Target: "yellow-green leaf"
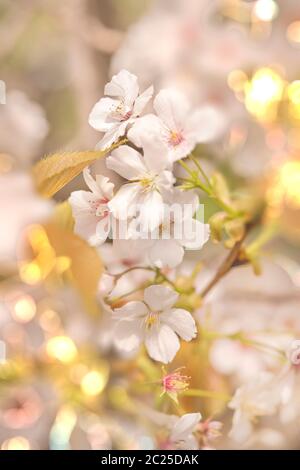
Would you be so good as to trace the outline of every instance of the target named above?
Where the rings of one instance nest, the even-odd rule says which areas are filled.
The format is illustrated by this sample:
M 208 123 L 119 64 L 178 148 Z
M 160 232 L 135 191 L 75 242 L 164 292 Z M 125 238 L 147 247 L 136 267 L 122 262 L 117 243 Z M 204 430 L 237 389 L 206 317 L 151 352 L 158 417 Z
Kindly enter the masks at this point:
M 51 197 L 74 178 L 79 175 L 84 168 L 105 155 L 106 151 L 84 151 L 82 152 L 75 152 L 57 153 L 46 157 L 38 162 L 33 169 L 33 176 L 38 191 L 45 197 Z
M 41 160 L 34 166 L 33 171 L 34 182 L 39 193 L 45 197 L 51 197 L 68 183 L 82 172 L 84 168 L 88 166 L 97 160 L 103 157 L 114 149 L 127 142 L 126 137 L 113 144 L 112 146 L 105 150 L 89 151 L 69 152 L 57 153 L 47 156 Z

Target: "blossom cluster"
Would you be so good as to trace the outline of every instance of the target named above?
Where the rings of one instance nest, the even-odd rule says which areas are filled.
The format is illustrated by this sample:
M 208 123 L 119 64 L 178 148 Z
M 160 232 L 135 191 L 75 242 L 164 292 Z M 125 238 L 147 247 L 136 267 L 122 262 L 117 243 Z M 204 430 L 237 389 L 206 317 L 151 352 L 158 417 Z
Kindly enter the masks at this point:
M 111 228 L 112 219 L 119 221 L 133 219 L 142 232 L 140 237 L 133 236 L 132 224 L 125 233 L 125 242 L 134 242 L 135 250 L 147 253 L 150 264 L 159 268 L 173 268 L 181 263 L 184 255 L 184 248 L 194 245 L 194 249 L 200 249 L 209 237 L 209 226 L 194 218 L 199 205 L 198 195 L 193 192 L 187 193 L 175 185 L 174 164 L 178 159 L 187 157 L 198 143 L 210 139 L 220 131 L 220 122 L 222 118 L 217 111 L 209 107 L 204 107 L 196 111 L 191 111 L 185 98 L 172 90 L 162 90 L 154 99 L 154 108 L 157 114 L 148 114 L 140 116 L 153 95 L 153 86 L 140 94 L 137 77 L 123 69 L 105 86 L 105 94 L 110 96 L 100 99 L 91 112 L 89 122 L 96 129 L 106 133 L 97 146 L 104 150 L 125 136 L 130 145 L 121 145 L 106 158 L 107 167 L 122 177 L 125 181 L 114 194 L 114 184 L 106 177 L 96 175 L 95 180 L 88 169 L 84 170 L 84 180 L 90 191 L 74 191 L 69 198 L 75 221 L 75 231 L 94 245 L 99 245 L 107 239 Z M 195 321 L 187 310 L 173 308 L 179 295 L 168 287 L 161 285 L 153 285 L 145 289 L 144 300 L 129 302 L 123 307 L 114 310 L 112 317 L 117 323 L 115 330 L 115 341 L 122 350 L 131 352 L 135 350 L 144 342 L 149 355 L 155 360 L 165 363 L 172 361 L 180 346 L 178 336 L 188 342 L 196 336 Z M 195 229 L 194 233 L 199 236 L 197 240 L 171 237 L 175 232 L 169 229 L 173 221 L 167 219 L 170 215 L 165 208 L 175 203 L 181 206 L 188 204 L 192 209 L 189 215 L 192 226 L 200 226 L 200 230 Z M 156 238 L 142 236 L 155 232 L 160 236 Z M 112 243 L 118 244 L 118 237 Z
M 97 147 L 103 151 L 120 142 L 122 143 L 106 157 L 106 167 L 121 176 L 125 182 L 115 191 L 114 184 L 106 177 L 97 174 L 94 179 L 89 169 L 84 169 L 83 176 L 89 191 L 74 191 L 69 198 L 75 222 L 74 231 L 94 246 L 102 245 L 111 233 L 112 221 L 130 221 L 121 243 L 134 244 L 134 252 L 143 252 L 150 266 L 158 268 L 174 268 L 182 262 L 185 248 L 200 249 L 209 238 L 209 226 L 196 218 L 199 205 L 199 196 L 193 191 L 186 192 L 179 186 L 175 171 L 176 162 L 189 156 L 197 144 L 210 141 L 222 132 L 224 125 L 224 117 L 216 108 L 206 105 L 194 111 L 183 94 L 171 89 L 161 90 L 154 99 L 153 106 L 155 113 L 142 114 L 153 96 L 153 86 L 140 94 L 137 77 L 123 69 L 105 87 L 105 96 L 94 106 L 89 118 L 90 126 L 105 133 Z M 172 361 L 180 348 L 180 338 L 190 342 L 197 334 L 196 322 L 188 310 L 175 307 L 180 294 L 173 289 L 161 284 L 152 284 L 144 290 L 144 300 L 130 301 L 121 307 L 112 309 L 105 304 L 111 319 L 115 346 L 123 352 L 133 354 L 144 344 L 149 356 L 154 360 L 166 364 Z M 193 413 L 179 418 L 169 418 L 172 426 L 168 439 L 161 444 L 163 448 L 182 447 L 197 448 L 197 441 L 193 434 L 200 425 L 201 413 Z M 192 228 L 193 238 L 176 237 L 173 229 L 174 221 L 167 209 L 174 204 L 180 207 L 187 205 L 191 208 L 188 215 Z M 164 380 L 165 389 L 176 401 L 177 389 L 181 390 L 181 373 L 176 373 L 173 380 L 172 374 Z M 112 236 L 115 251 L 121 238 Z M 132 227 L 132 221 L 140 229 L 138 237 Z M 209 433 L 214 424 L 207 424 L 207 428 L 202 434 Z M 186 220 L 182 215 L 181 224 Z
M 199 250 L 209 240 L 210 226 L 199 219 L 199 194 L 193 189 L 197 186 L 209 192 L 230 215 L 234 240 L 239 240 L 243 231 L 236 232 L 241 214 L 233 211 L 226 203 L 229 199 L 224 183 L 217 183 L 218 192 L 213 192 L 213 186 L 192 153 L 197 144 L 210 141 L 220 136 L 224 130 L 224 117 L 218 109 L 207 105 L 193 111 L 184 95 L 172 89 L 166 89 L 159 92 L 153 102 L 154 113 L 142 114 L 150 105 L 153 93 L 153 86 L 140 94 L 137 77 L 123 69 L 105 87 L 106 97 L 100 99 L 91 112 L 89 121 L 92 126 L 105 134 L 96 148 L 106 151 L 105 163 L 114 180 L 116 174 L 123 179 L 117 186 L 101 174 L 93 177 L 89 168 L 83 171 L 84 180 L 89 190 L 73 192 L 69 199 L 75 223 L 74 232 L 86 239 L 92 246 L 107 246 L 108 237 L 112 238 L 113 250 L 117 258 L 126 255 L 130 261 L 125 272 L 109 268 L 101 280 L 101 300 L 107 327 L 111 332 L 111 342 L 118 353 L 130 357 L 137 355 L 143 344 L 147 353 L 152 360 L 165 364 L 171 363 L 180 350 L 180 339 L 189 343 L 197 337 L 198 329 L 193 307 L 182 308 L 181 298 L 182 290 L 165 275 L 182 264 L 186 248 Z M 230 436 L 237 441 L 244 442 L 251 436 L 254 420 L 259 417 L 273 415 L 281 404 L 284 379 L 290 372 L 286 370 L 277 375 L 261 371 L 257 379 L 237 389 L 235 395 L 228 400 L 228 407 L 235 411 Z M 211 448 L 210 442 L 220 435 L 221 423 L 209 420 L 202 422 L 200 413 L 190 413 L 179 418 L 152 412 L 151 419 L 170 429 L 168 436 L 163 435 L 160 444 L 161 448 Z M 119 290 L 124 275 L 143 271 L 157 274 L 152 281 L 146 275 L 142 295 L 136 300 L 123 300 L 131 293 L 113 297 Z M 174 204 L 191 207 L 188 217 L 194 233 L 194 238 L 175 237 L 174 222 L 167 209 Z M 182 375 L 180 369 L 165 375 L 162 382 L 163 391 L 177 403 L 177 395 L 186 391 L 189 385 L 189 378 Z M 125 232 L 118 236 L 112 227 L 119 227 L 125 222 Z M 196 164 L 197 174 L 186 164 L 187 158 Z M 199 181 L 199 170 L 208 185 L 208 189 Z M 133 287 L 144 278 L 140 274 L 132 283 Z M 180 176 L 182 167 L 188 173 L 186 179 Z M 219 225 L 228 220 L 221 214 Z M 180 223 L 186 222 L 184 215 Z
M 105 93 L 111 96 L 100 99 L 90 114 L 89 122 L 96 129 L 106 133 L 98 145 L 103 150 L 125 136 L 127 143 L 113 150 L 106 159 L 106 167 L 121 176 L 126 181 L 114 193 L 114 184 L 106 177 L 97 174 L 95 181 L 88 169 L 84 170 L 84 179 L 90 191 L 76 191 L 71 194 L 70 200 L 75 220 L 75 231 L 94 245 L 99 245 L 105 241 L 110 233 L 113 220 L 120 224 L 127 222 L 125 231 L 114 237 L 114 244 L 121 240 L 135 240 L 135 250 L 147 252 L 151 264 L 160 267 L 175 267 L 183 260 L 184 248 L 200 249 L 209 238 L 209 227 L 194 217 L 199 207 L 199 197 L 193 192 L 186 192 L 175 186 L 174 165 L 177 160 L 187 157 L 198 143 L 207 141 L 217 135 L 222 130 L 223 116 L 216 109 L 207 106 L 192 112 L 184 96 L 172 90 L 162 90 L 154 99 L 154 108 L 157 114 L 148 114 L 140 116 L 153 95 L 153 86 L 140 94 L 136 76 L 123 69 L 105 86 Z M 174 237 L 174 218 L 169 209 L 175 205 L 180 208 L 188 205 L 191 211 L 178 222 L 191 226 L 190 237 Z

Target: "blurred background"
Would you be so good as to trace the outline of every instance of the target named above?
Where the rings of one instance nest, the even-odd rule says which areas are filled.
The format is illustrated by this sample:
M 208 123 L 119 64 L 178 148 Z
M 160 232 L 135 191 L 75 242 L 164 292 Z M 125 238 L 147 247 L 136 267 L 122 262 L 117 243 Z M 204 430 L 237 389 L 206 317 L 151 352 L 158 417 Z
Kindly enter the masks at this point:
M 55 202 L 41 199 L 34 191 L 30 175 L 33 164 L 44 155 L 58 151 L 93 149 L 100 137 L 88 124 L 88 116 L 94 104 L 103 94 L 103 87 L 113 74 L 124 68 L 137 75 L 142 89 L 153 83 L 156 91 L 169 85 L 182 90 L 195 106 L 211 103 L 224 114 L 225 129 L 214 144 L 196 149 L 208 174 L 217 168 L 225 174 L 233 190 L 251 200 L 265 205 L 268 222 L 279 227 L 277 235 L 269 245 L 263 263 L 266 267 L 261 279 L 255 277 L 250 268 L 242 266 L 238 275 L 228 277 L 227 283 L 216 293 L 209 306 L 220 321 L 237 321 L 238 312 L 259 320 L 238 327 L 246 330 L 275 331 L 284 347 L 292 338 L 300 338 L 300 26 L 300 0 L 51 0 L 0 0 L 0 79 L 3 83 L 0 103 L 0 338 L 5 346 L 0 371 L 0 448 L 5 449 L 122 449 L 155 447 L 155 430 L 136 415 L 136 403 L 153 404 L 147 393 L 130 392 L 130 382 L 157 380 L 161 373 L 142 355 L 133 367 L 133 358 L 120 358 L 112 346 L 109 318 L 94 313 L 87 284 L 77 272 L 70 272 L 70 259 L 75 266 L 74 252 L 67 254 L 58 242 L 63 237 L 61 233 L 50 236 L 40 224 L 53 216 Z M 293 448 L 299 445 L 299 425 L 300 407 L 298 382 L 294 398 L 276 419 L 259 429 L 249 444 L 251 448 Z M 195 385 L 225 390 L 244 381 L 234 362 L 235 352 L 226 343 L 227 363 L 221 362 L 221 344 L 213 344 L 203 355 L 205 366 Z M 207 270 L 198 281 L 200 285 L 215 268 L 218 256 L 224 254 L 225 248 L 211 244 L 201 256 Z M 188 411 L 199 409 L 208 415 L 219 413 L 226 426 L 227 416 L 221 405 L 194 399 L 185 404 Z M 257 357 L 257 351 L 244 358 L 250 378 L 260 370 L 279 366 Z M 125 260 L 107 244 L 99 251 L 106 267 L 126 265 Z M 54 197 L 57 203 L 65 200 L 73 189 L 83 187 L 82 178 L 77 177 Z M 93 254 L 84 246 L 81 255 L 85 260 L 84 273 L 88 273 Z M 184 364 L 191 352 L 188 345 L 178 360 L 178 366 Z M 191 276 L 191 263 L 187 256 L 181 275 Z M 234 444 L 223 437 L 218 447 L 234 448 Z M 198 373 L 198 364 L 191 362 L 188 376 Z M 94 170 L 107 173 L 103 163 L 96 163 Z M 216 209 L 207 201 L 207 218 Z M 287 431 L 281 432 L 282 423 L 290 423 Z M 204 310 L 199 307 L 199 322 Z

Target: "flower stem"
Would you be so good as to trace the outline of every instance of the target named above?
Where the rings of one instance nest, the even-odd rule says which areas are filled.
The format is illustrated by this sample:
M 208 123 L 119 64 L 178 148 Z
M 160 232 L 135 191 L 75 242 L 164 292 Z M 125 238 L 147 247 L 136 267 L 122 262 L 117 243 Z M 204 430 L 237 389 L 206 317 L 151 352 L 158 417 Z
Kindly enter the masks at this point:
M 114 298 L 110 299 L 106 299 L 106 302 L 113 308 L 116 303 L 117 305 L 119 301 L 131 295 L 144 289 L 148 284 L 145 286 L 146 285 L 142 285 L 126 293 Z
M 193 162 L 203 177 L 207 185 L 211 188 L 211 184 L 208 177 L 200 164 L 196 157 L 191 153 L 189 156 L 189 157 Z
M 199 389 L 189 389 L 187 390 L 182 392 L 181 395 L 186 396 L 192 397 L 207 398 L 216 399 L 221 400 L 226 402 L 230 401 L 232 397 L 229 395 L 222 393 L 214 391 L 205 390 Z
M 181 293 L 180 289 L 178 289 L 178 288 L 173 281 L 172 281 L 163 273 L 161 271 L 158 267 L 156 270 L 157 275 L 156 279 L 160 277 L 162 280 L 166 282 L 173 287 L 173 289 L 180 293 Z
M 183 160 L 179 160 L 178 162 L 186 171 L 188 173 L 193 177 L 194 177 L 195 173 Z
M 155 269 L 151 267 L 135 266 L 133 266 L 123 271 L 122 272 L 115 275 L 114 276 L 116 280 L 118 280 L 123 276 L 135 270 L 145 270 L 155 272 Z
M 194 163 L 197 168 L 198 172 L 190 168 L 183 160 L 179 160 L 178 162 L 187 172 L 190 176 L 190 179 L 182 178 L 177 178 L 184 181 L 187 184 L 182 186 L 188 189 L 192 189 L 197 188 L 203 191 L 216 202 L 217 205 L 232 217 L 238 217 L 242 215 L 241 213 L 237 211 L 221 199 L 216 195 L 208 178 L 203 169 L 195 157 L 191 154 L 189 157 Z M 199 176 L 199 172 L 200 172 L 205 181 L 206 185 L 200 180 Z

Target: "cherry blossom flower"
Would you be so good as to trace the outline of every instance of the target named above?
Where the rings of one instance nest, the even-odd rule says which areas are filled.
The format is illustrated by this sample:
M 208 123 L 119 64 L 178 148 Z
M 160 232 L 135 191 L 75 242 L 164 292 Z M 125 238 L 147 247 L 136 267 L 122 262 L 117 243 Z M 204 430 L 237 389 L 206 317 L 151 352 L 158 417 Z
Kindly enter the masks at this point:
M 180 418 L 179 416 L 163 413 L 150 408 L 142 403 L 139 403 L 139 407 L 144 416 L 148 418 L 158 429 L 157 436 L 157 448 L 164 450 L 194 450 L 199 449 L 198 440 L 194 435 L 194 432 L 198 434 L 199 424 L 202 418 L 200 412 L 183 414 Z
M 114 186 L 107 177 L 97 175 L 95 180 L 92 176 L 89 169 L 84 169 L 83 174 L 84 180 L 90 191 L 83 191 L 83 190 L 72 192 L 69 201 L 71 205 L 75 222 L 75 232 L 83 238 L 87 240 L 93 246 L 102 244 L 106 239 L 110 231 L 111 223 L 111 216 L 108 204 L 113 195 L 113 190 Z
M 196 325 L 194 319 L 188 311 L 176 308 L 172 308 L 178 298 L 178 294 L 166 286 L 160 285 L 153 285 L 145 289 L 144 294 L 144 301 L 135 301 L 129 302 L 122 307 L 114 310 L 113 317 L 116 321 L 115 336 L 115 341 L 119 349 L 128 352 L 137 350 L 144 341 L 148 353 L 152 359 L 165 363 L 171 362 L 180 348 L 179 336 L 186 341 L 192 340 L 196 335 Z
M 209 238 L 210 231 L 209 224 L 205 224 L 193 217 L 199 208 L 199 198 L 194 192 L 186 192 L 175 189 L 172 202 L 177 209 L 182 208 L 182 217 L 181 212 L 174 214 L 169 212 L 159 228 L 160 230 L 160 235 L 158 239 L 150 240 L 147 254 L 151 264 L 159 268 L 166 267 L 173 268 L 177 266 L 182 262 L 184 255 L 186 249 L 200 250 Z
M 171 171 L 167 155 L 167 148 L 160 142 L 151 138 L 151 136 L 144 136 L 142 142 L 144 154 L 143 156 L 131 147 L 124 145 L 113 151 L 106 161 L 108 168 L 115 171 L 130 182 L 123 185 L 108 205 L 114 216 L 118 219 L 125 219 L 136 215 L 138 208 L 141 208 L 138 219 L 141 225 L 142 230 L 152 230 L 158 226 L 162 221 L 164 208 L 163 203 L 164 198 L 172 192 L 173 184 L 175 180 Z
M 106 85 L 104 90 L 106 97 L 102 98 L 96 103 L 89 116 L 89 122 L 92 127 L 101 132 L 105 132 L 104 136 L 98 145 L 101 148 L 105 149 L 118 140 L 118 138 L 125 134 L 128 125 L 133 123 L 136 118 L 140 115 L 146 105 L 153 95 L 153 86 L 149 87 L 146 91 L 139 95 L 139 89 L 138 80 L 136 76 L 123 69 L 118 74 L 113 76 L 112 80 Z
M 178 404 L 177 394 L 187 390 L 191 377 L 186 376 L 181 374 L 181 370 L 185 367 L 181 367 L 168 374 L 164 375 L 162 382 L 163 391 L 161 395 L 166 394 Z
M 164 207 L 164 214 L 160 225 L 152 231 L 142 231 L 136 221 L 132 220 L 129 224 L 126 236 L 129 250 L 129 242 L 134 245 L 136 253 L 144 253 L 150 264 L 159 268 L 173 268 L 179 265 L 183 260 L 185 249 L 200 250 L 208 240 L 210 232 L 209 225 L 193 218 L 199 207 L 199 199 L 197 194 L 191 191 L 187 192 L 174 188 L 171 199 Z
M 260 417 L 273 415 L 276 411 L 281 399 L 278 382 L 273 374 L 265 372 L 263 372 L 254 380 L 239 387 L 234 396 L 228 405 L 231 409 L 235 410 L 232 427 L 230 435 L 233 439 L 239 442 L 246 441 L 250 436 L 253 430 L 253 423 L 256 418 Z
M 219 135 L 224 128 L 224 117 L 222 113 L 215 108 L 207 105 L 192 112 L 190 106 L 184 95 L 177 91 L 170 89 L 166 89 L 159 92 L 154 101 L 154 106 L 157 116 L 153 114 L 149 114 L 137 120 L 128 133 L 129 138 L 138 146 L 141 146 L 141 136 L 150 132 L 164 141 L 168 148 L 170 159 L 173 162 L 185 157 L 193 150 L 197 143 L 202 143 L 210 141 Z

